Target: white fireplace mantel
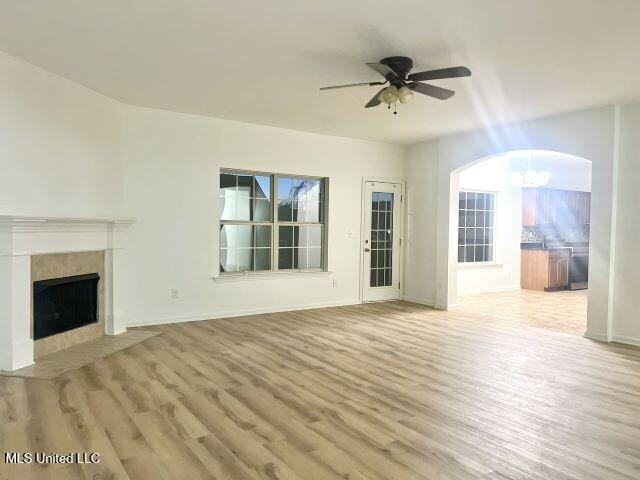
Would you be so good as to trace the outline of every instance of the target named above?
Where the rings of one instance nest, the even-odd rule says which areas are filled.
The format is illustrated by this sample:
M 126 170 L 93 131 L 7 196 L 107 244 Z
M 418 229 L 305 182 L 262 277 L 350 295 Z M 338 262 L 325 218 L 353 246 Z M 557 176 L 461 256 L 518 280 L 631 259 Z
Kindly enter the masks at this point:
M 73 218 L 0 215 L 0 369 L 9 371 L 18 369 L 33 363 L 33 340 L 31 336 L 31 272 L 30 261 L 32 255 L 94 251 L 105 251 L 105 330 L 107 334 L 116 335 L 126 330 L 126 321 L 122 310 L 124 261 L 123 256 L 126 229 L 134 223 L 133 219 L 111 218 Z

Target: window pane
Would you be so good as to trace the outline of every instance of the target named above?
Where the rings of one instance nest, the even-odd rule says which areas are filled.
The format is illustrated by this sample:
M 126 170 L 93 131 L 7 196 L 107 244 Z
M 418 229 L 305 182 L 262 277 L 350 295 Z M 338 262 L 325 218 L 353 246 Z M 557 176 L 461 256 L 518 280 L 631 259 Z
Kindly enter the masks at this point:
M 254 259 L 254 270 L 258 271 L 263 270 L 271 270 L 271 248 L 260 248 L 255 250 Z
M 271 202 L 267 199 L 253 199 L 253 215 L 251 220 L 256 221 L 271 221 Z
M 251 248 L 253 245 L 252 225 L 236 225 L 237 233 L 237 248 L 241 249 L 244 248 Z
M 486 212 L 485 217 L 485 226 L 492 227 L 493 227 L 494 216 L 493 212 Z
M 473 262 L 474 260 L 474 248 L 472 247 L 465 247 L 465 262 Z
M 477 193 L 476 196 L 476 209 L 480 210 L 484 210 L 485 208 L 485 200 L 486 194 L 482 193 Z
M 219 212 L 221 220 L 232 220 L 236 219 L 236 209 L 237 199 L 235 186 L 232 190 L 231 188 L 227 189 L 221 190 L 221 195 L 219 198 Z
M 466 225 L 467 227 L 471 227 L 475 226 L 475 211 L 468 211 L 470 210 L 466 211 Z
M 458 249 L 458 262 L 464 262 L 464 248 L 463 246 L 459 246 Z
M 371 269 L 370 274 L 370 285 L 371 287 L 375 287 L 378 286 L 377 279 L 377 270 L 373 269 Z
M 472 192 L 467 192 L 467 209 L 473 210 L 476 209 L 476 193 Z
M 486 209 L 489 210 L 493 210 L 494 208 L 494 200 L 495 194 L 491 193 L 489 194 L 487 194 L 486 201 Z
M 371 229 L 373 230 L 377 230 L 379 227 L 378 219 L 379 213 L 376 211 L 372 211 L 371 215 L 372 215 L 371 225 Z
M 219 257 L 220 255 L 220 272 L 233 272 L 237 271 L 237 249 L 222 249 L 221 247 Z
M 475 249 L 475 257 L 474 261 L 476 262 L 479 262 L 484 261 L 484 247 L 480 246 L 476 246 Z
M 314 226 L 308 225 L 305 226 L 295 227 L 297 231 L 297 235 L 294 239 L 295 243 L 295 246 L 310 247 L 321 247 L 322 243 L 322 227 L 313 225 Z
M 472 245 L 476 243 L 476 229 L 474 228 L 467 228 L 466 231 L 466 244 L 468 245 Z
M 221 225 L 220 228 L 220 241 L 219 239 L 220 248 L 227 248 L 236 246 L 235 241 L 235 235 L 237 235 L 236 229 L 236 225 Z
M 278 269 L 293 269 L 293 248 L 279 248 L 278 253 Z
M 484 249 L 484 255 L 485 261 L 493 261 L 493 250 L 491 246 L 485 246 Z
M 321 216 L 321 204 L 315 201 L 298 201 L 297 204 L 297 221 L 308 222 L 320 222 Z M 294 220 L 296 220 L 296 209 L 294 204 Z
M 458 228 L 458 245 L 464 245 L 465 237 L 464 232 L 464 228 Z
M 485 212 L 483 211 L 479 211 L 477 212 L 476 213 L 476 227 L 484 227 L 485 223 Z
M 466 207 L 466 192 L 459 192 L 459 209 L 465 209 Z
M 464 210 L 460 210 L 459 213 L 459 226 L 461 227 L 465 227 L 466 213 Z
M 254 226 L 254 247 L 271 247 L 271 226 L 265 225 L 263 226 Z
M 252 196 L 257 199 L 271 199 L 271 178 L 268 176 L 255 176 L 254 179 L 253 193 Z
M 235 174 L 220 172 L 220 194 L 223 195 L 223 190 L 227 190 L 227 189 L 235 191 L 237 184 L 237 178 Z
M 308 263 L 307 268 L 322 268 L 322 248 L 308 248 Z
M 253 192 L 253 188 L 254 178 L 252 175 L 242 174 L 238 174 L 237 178 L 238 180 L 238 197 L 251 197 Z
M 301 269 L 305 269 L 308 268 L 307 265 L 307 254 L 308 250 L 305 248 L 297 248 L 299 249 L 294 249 L 294 266 Z M 296 264 L 296 260 L 297 258 L 297 262 Z
M 292 221 L 317 222 L 321 221 L 322 181 L 318 180 L 280 177 L 278 181 L 278 189 L 279 209 L 280 219 L 284 221 Z M 291 213 L 289 213 L 289 206 L 291 206 Z
M 372 192 L 372 211 L 376 211 L 380 210 L 380 194 L 377 192 Z
M 249 248 L 238 248 L 238 263 L 237 267 L 238 271 L 246 271 L 252 269 L 253 255 L 253 249 Z
M 278 245 L 281 247 L 294 247 L 294 226 L 279 226 L 279 234 Z

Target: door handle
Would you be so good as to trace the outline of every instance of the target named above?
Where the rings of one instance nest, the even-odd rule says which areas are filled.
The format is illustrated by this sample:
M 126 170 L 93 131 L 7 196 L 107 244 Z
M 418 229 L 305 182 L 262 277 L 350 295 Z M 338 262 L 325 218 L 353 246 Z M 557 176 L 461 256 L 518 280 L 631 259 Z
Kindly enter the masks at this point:
M 365 248 L 364 251 L 366 252 L 370 252 L 370 249 L 369 248 Z

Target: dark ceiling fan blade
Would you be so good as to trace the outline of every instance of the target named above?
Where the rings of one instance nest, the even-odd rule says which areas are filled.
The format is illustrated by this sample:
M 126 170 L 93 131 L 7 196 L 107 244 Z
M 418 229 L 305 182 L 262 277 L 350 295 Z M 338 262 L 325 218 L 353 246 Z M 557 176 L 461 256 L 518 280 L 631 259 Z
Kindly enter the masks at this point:
M 431 85 L 415 82 L 411 82 L 406 85 L 413 91 L 436 98 L 441 100 L 445 100 L 455 95 L 454 91 Z
M 382 85 L 387 82 L 366 82 L 362 83 L 348 84 L 342 85 L 323 87 L 321 87 L 320 90 L 328 90 L 333 89 L 346 88 L 360 86 L 365 86 Z
M 390 77 L 394 78 L 398 77 L 397 73 L 387 65 L 380 63 L 366 63 L 367 67 L 368 66 L 380 74 L 388 80 Z
M 379 98 L 380 94 L 384 91 L 386 87 L 378 91 L 365 106 L 365 108 L 369 108 L 377 106 L 381 104 L 381 102 Z
M 412 73 L 407 76 L 408 80 L 413 81 L 425 81 L 439 79 L 471 76 L 471 71 L 467 67 L 459 66 L 458 67 L 454 67 L 434 70 Z

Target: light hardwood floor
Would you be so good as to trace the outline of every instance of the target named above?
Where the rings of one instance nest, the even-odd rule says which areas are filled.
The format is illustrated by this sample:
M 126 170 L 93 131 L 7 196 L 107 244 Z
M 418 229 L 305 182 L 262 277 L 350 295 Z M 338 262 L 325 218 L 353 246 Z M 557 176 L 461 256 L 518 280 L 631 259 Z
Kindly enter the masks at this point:
M 300 479 L 304 480 L 361 479 L 539 479 L 640 479 L 640 350 L 598 343 L 578 336 L 464 312 L 441 312 L 402 301 L 170 325 L 159 327 L 165 333 L 51 380 L 0 377 L 0 451 L 100 451 L 101 464 L 42 467 L 0 465 L 0 478 L 30 479 L 119 478 L 144 479 Z
M 545 292 L 530 290 L 511 291 L 486 293 L 460 296 L 459 301 L 459 311 L 469 314 L 479 314 L 493 318 L 506 320 L 537 327 L 546 328 L 582 335 L 586 332 L 588 290 Z

